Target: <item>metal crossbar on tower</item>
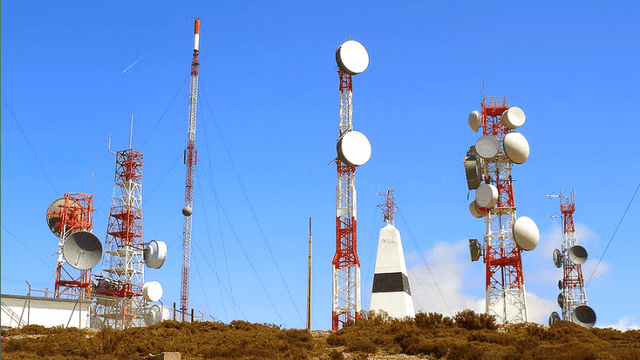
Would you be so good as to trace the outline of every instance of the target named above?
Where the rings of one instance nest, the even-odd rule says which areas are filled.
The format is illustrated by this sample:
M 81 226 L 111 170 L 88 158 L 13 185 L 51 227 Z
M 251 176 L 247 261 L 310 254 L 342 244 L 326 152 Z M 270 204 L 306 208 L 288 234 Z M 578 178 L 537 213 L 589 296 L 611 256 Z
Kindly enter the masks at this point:
M 107 234 L 101 276 L 95 276 L 97 281 L 96 290 L 96 314 L 102 322 L 101 326 L 120 329 L 145 325 L 145 315 L 147 304 L 142 295 L 142 287 L 144 283 L 143 237 L 142 226 L 143 221 L 142 212 L 142 177 L 143 155 L 132 148 L 116 152 L 115 183 L 112 205 L 107 226 Z
M 486 313 L 495 316 L 499 324 L 527 322 L 527 305 L 521 255 L 522 250 L 531 250 L 536 247 L 539 239 L 539 231 L 534 222 L 527 217 L 517 218 L 513 190 L 512 165 L 524 163 L 529 156 L 529 144 L 520 133 L 511 131 L 525 123 L 525 115 L 520 108 L 507 106 L 505 97 L 483 97 L 481 113 L 475 110 L 469 117 L 469 124 L 473 131 L 477 131 L 481 126 L 483 135 L 468 151 L 464 161 L 469 190 L 476 190 L 475 199 L 470 205 L 470 211 L 476 218 L 484 218 L 486 229 L 482 246 L 474 239 L 470 240 L 471 260 L 476 261 L 482 256 L 486 266 Z
M 185 196 L 184 207 L 182 211 L 184 216 L 183 229 L 183 252 L 181 278 L 181 296 L 180 309 L 183 316 L 188 312 L 189 306 L 190 255 L 192 228 L 193 198 L 193 190 L 195 167 L 197 160 L 197 151 L 195 147 L 196 134 L 197 104 L 199 73 L 199 62 L 198 58 L 199 52 L 199 34 L 200 20 L 196 18 L 194 26 L 194 42 L 193 57 L 191 65 L 190 91 L 189 94 L 190 100 L 188 126 L 188 136 L 187 145 L 184 155 L 184 162 L 186 166 L 185 187 Z
M 353 130 L 352 116 L 353 112 L 352 101 L 353 88 L 352 83 L 352 76 L 363 72 L 368 66 L 369 58 L 365 48 L 357 41 L 348 40 L 339 47 L 336 52 L 336 60 L 340 68 L 338 72 L 340 80 L 340 129 L 337 149 L 338 155 L 336 159 L 338 182 L 336 194 L 336 251 L 332 261 L 332 330 L 338 330 L 342 323 L 358 320 L 361 307 L 360 263 L 357 254 L 357 226 L 355 176 L 356 167 L 364 164 L 369 160 L 371 153 L 371 147 L 367 138 L 361 133 Z

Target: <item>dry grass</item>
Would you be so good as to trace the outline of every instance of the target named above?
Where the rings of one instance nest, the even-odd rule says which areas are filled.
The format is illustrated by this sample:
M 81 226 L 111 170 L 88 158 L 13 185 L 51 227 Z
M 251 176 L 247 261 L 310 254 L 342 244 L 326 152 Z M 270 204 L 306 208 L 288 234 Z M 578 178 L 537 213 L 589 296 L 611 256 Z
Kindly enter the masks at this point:
M 587 329 L 564 321 L 548 327 L 531 323 L 512 325 L 498 329 L 492 317 L 467 310 L 456 314 L 453 318 L 434 313 L 418 313 L 415 318 L 397 320 L 378 313 L 362 313 L 361 319 L 335 332 L 282 329 L 274 325 L 234 321 L 229 324 L 214 322 L 183 323 L 168 321 L 146 328 L 136 328 L 119 331 L 107 329 L 101 331 L 43 327 L 35 325 L 9 331 L 3 331 L 2 335 L 11 339 L 1 344 L 2 359 L 18 359 L 138 359 L 149 355 L 172 351 L 180 352 L 184 360 L 195 359 L 346 359 L 352 360 L 375 359 L 406 359 L 411 358 L 436 359 L 640 359 L 640 330 L 622 332 L 611 329 Z

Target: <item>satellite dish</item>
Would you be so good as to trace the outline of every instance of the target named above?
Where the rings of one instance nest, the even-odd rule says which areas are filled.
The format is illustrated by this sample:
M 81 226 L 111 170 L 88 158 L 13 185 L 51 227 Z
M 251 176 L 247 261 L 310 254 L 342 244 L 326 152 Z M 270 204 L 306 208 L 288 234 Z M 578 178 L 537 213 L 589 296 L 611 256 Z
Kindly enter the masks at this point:
M 339 67 L 348 74 L 355 75 L 364 72 L 367 68 L 369 64 L 369 56 L 364 46 L 360 43 L 354 40 L 348 40 L 337 48 L 336 53 L 336 60 Z
M 562 290 L 563 288 L 563 280 L 559 280 L 558 282 L 558 286 L 559 290 Z
M 481 182 L 482 176 L 482 169 L 481 162 L 477 159 L 475 150 L 475 146 L 471 146 L 468 150 L 466 155 L 463 160 L 467 181 L 469 191 L 477 189 Z
M 562 266 L 562 255 L 559 249 L 554 249 L 553 254 L 553 261 L 555 265 L 557 268 L 561 268 Z
M 503 112 L 502 116 L 502 120 L 505 126 L 509 129 L 515 129 L 521 126 L 525 123 L 526 119 L 525 114 L 521 108 L 514 106 Z
M 557 301 L 560 307 L 563 308 L 564 308 L 565 300 L 570 306 L 573 301 L 571 294 L 567 294 L 566 300 L 563 293 L 562 292 L 558 295 L 557 300 Z
M 476 153 L 481 157 L 488 160 L 494 158 L 498 153 L 500 149 L 500 142 L 494 137 L 490 135 L 484 135 L 478 139 L 475 145 Z
M 156 281 L 149 281 L 151 282 L 146 282 L 143 286 L 142 290 L 143 296 L 147 301 L 152 302 L 159 301 L 162 296 L 163 292 L 162 287 L 160 283 Z
M 82 230 L 73 233 L 67 237 L 63 246 L 63 255 L 68 264 L 78 270 L 87 270 L 92 268 L 98 264 L 102 257 L 103 248 L 101 243 L 97 236 L 90 232 Z
M 365 135 L 357 131 L 351 131 L 342 135 L 337 144 L 337 150 L 339 158 L 345 163 L 351 166 L 361 166 L 368 162 L 371 156 L 371 144 Z
M 596 315 L 593 309 L 586 305 L 582 305 L 575 308 L 573 314 L 573 322 L 584 327 L 589 328 L 593 327 L 596 321 Z
M 520 164 L 524 163 L 528 159 L 530 151 L 529 144 L 525 137 L 521 133 L 517 132 L 511 132 L 506 134 L 503 140 L 503 145 L 505 153 L 509 160 L 516 164 Z
M 47 209 L 46 218 L 47 224 L 54 235 L 58 237 L 62 236 L 63 225 L 60 221 L 60 213 L 61 209 L 60 207 L 65 205 L 65 198 L 58 198 L 49 205 Z M 78 206 L 77 201 L 70 199 L 68 201 L 68 206 Z
M 468 123 L 470 128 L 475 132 L 477 132 L 482 124 L 482 120 L 481 115 L 478 110 L 474 110 L 469 116 L 468 119 Z
M 569 259 L 574 263 L 578 265 L 580 265 L 587 261 L 588 256 L 587 252 L 585 248 L 579 245 L 574 245 L 569 249 L 568 254 Z
M 534 249 L 537 245 L 539 241 L 540 236 L 538 227 L 533 220 L 526 216 L 522 216 L 517 218 L 514 222 L 513 227 L 513 236 L 516 243 L 520 248 L 526 251 L 530 251 Z
M 144 259 L 146 266 L 150 268 L 159 269 L 164 263 L 166 259 L 167 253 L 167 246 L 165 242 L 160 241 L 152 240 L 147 246 L 144 251 Z
M 476 218 L 481 218 L 484 216 L 478 205 L 475 200 L 471 202 L 469 206 L 470 213 Z
M 549 318 L 549 326 L 550 326 L 556 323 L 561 321 L 561 319 L 558 313 L 554 311 L 555 312 L 552 312 Z
M 157 320 L 159 320 L 161 313 L 160 314 L 161 309 L 159 305 L 155 304 L 150 308 L 150 309 L 145 316 L 145 321 L 148 327 L 149 326 L 154 325 L 160 321 Z
M 475 200 L 478 206 L 482 208 L 489 208 L 494 206 L 497 202 L 499 194 L 497 187 L 491 184 L 484 183 L 479 186 L 476 191 L 475 196 Z
M 182 210 L 182 214 L 185 216 L 191 216 L 193 212 L 193 209 L 189 206 L 185 206 Z
M 474 261 L 478 261 L 481 255 L 482 248 L 480 244 L 477 239 L 469 239 L 469 244 L 471 259 L 472 263 Z

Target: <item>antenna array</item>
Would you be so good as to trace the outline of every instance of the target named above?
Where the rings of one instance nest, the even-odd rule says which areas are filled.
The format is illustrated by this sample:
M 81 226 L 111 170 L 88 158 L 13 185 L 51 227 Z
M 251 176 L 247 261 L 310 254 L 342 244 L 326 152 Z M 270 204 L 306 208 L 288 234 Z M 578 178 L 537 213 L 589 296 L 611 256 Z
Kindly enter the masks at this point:
M 512 165 L 525 163 L 529 155 L 529 145 L 524 136 L 514 130 L 525 123 L 525 114 L 520 108 L 507 106 L 505 97 L 484 97 L 484 81 L 482 111 L 473 111 L 468 118 L 470 128 L 476 133 L 482 127 L 482 135 L 473 146 L 469 147 L 463 161 L 469 190 L 475 190 L 475 200 L 470 203 L 469 208 L 472 215 L 477 218 L 484 218 L 486 229 L 482 245 L 475 239 L 470 239 L 471 261 L 477 261 L 481 256 L 486 265 L 486 313 L 496 316 L 498 323 L 521 323 L 527 321 L 527 308 L 521 254 L 522 250 L 531 251 L 537 246 L 539 239 L 539 231 L 535 223 L 528 217 L 516 217 L 516 210 L 511 172 Z

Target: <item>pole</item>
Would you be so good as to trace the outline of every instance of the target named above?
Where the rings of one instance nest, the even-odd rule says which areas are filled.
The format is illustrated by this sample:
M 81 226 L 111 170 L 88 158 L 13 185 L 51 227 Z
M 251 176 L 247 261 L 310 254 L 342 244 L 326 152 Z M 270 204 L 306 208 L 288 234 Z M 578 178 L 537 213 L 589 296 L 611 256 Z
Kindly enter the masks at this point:
M 308 272 L 307 295 L 307 315 L 306 322 L 307 330 L 311 331 L 311 296 L 312 276 L 311 278 L 312 272 L 312 242 L 311 227 L 312 221 L 310 216 L 309 221 L 309 239 L 308 262 Z

